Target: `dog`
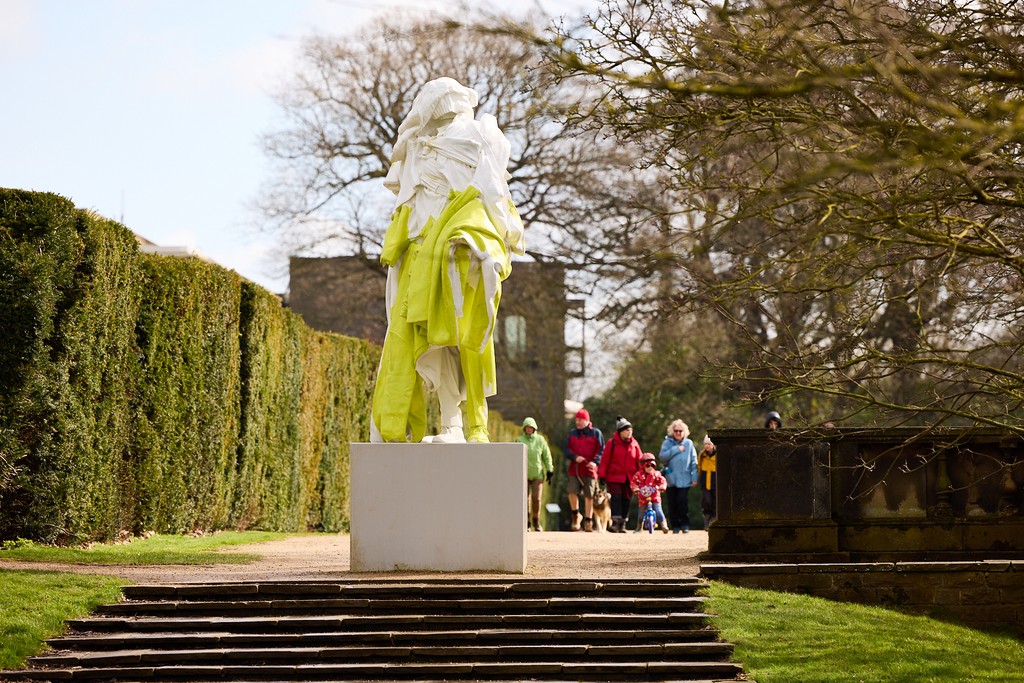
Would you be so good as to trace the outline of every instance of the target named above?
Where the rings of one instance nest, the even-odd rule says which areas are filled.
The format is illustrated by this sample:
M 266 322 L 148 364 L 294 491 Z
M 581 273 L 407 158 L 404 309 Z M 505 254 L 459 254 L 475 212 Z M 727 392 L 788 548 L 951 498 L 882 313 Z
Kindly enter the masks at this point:
M 599 487 L 593 499 L 593 530 L 602 532 L 607 531 L 611 521 L 610 496 L 607 489 L 603 487 Z

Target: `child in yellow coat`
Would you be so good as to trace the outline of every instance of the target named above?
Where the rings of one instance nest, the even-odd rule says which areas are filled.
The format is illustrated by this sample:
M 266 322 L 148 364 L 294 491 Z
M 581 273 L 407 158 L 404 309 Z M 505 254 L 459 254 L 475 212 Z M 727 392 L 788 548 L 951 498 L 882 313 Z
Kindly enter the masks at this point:
M 716 462 L 717 450 L 709 436 L 705 435 L 702 449 L 698 456 L 698 471 L 702 495 L 701 500 L 706 529 L 716 517 L 716 494 L 717 485 Z

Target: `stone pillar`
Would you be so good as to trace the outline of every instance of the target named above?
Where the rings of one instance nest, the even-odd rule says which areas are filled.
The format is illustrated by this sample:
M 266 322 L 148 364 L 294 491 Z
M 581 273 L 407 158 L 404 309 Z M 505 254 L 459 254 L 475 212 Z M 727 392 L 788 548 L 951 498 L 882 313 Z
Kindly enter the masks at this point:
M 767 433 L 763 430 L 731 430 L 727 433 L 711 433 L 718 450 L 717 464 L 718 478 L 717 520 L 709 527 L 708 560 L 737 561 L 775 556 L 790 561 L 823 561 L 827 559 L 839 559 L 838 528 L 831 514 L 830 450 L 828 442 L 797 439 L 786 433 Z

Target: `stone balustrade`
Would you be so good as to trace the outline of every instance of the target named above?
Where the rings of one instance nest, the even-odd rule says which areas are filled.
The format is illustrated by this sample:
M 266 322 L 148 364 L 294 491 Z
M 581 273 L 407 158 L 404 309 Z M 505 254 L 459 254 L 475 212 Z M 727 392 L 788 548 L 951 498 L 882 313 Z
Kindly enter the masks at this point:
M 1024 441 L 993 430 L 946 429 L 923 433 L 917 428 L 892 429 L 825 429 L 813 431 L 720 430 L 710 434 L 718 447 L 718 519 L 709 530 L 708 561 L 782 561 L 811 562 L 1024 559 Z

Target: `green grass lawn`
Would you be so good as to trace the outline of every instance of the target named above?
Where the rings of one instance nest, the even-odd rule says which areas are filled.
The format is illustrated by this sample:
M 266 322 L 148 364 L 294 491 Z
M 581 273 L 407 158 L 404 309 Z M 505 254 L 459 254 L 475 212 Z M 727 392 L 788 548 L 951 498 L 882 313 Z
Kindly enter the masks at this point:
M 98 605 L 118 601 L 121 587 L 129 582 L 120 577 L 27 570 L 0 570 L 0 669 L 21 668 L 25 663 L 25 659 L 42 651 L 45 639 L 63 633 L 65 620 L 86 616 Z M 106 565 L 248 563 L 258 558 L 252 553 L 216 553 L 218 549 L 236 545 L 262 542 L 284 538 L 295 534 L 263 532 L 220 532 L 209 536 L 156 535 L 127 543 L 97 544 L 87 548 L 65 548 L 45 546 L 23 541 L 5 543 L 0 549 L 0 558 L 33 562 L 50 562 Z
M 715 581 L 706 593 L 711 599 L 709 608 L 724 639 L 736 645 L 734 660 L 742 663 L 747 675 L 759 683 L 962 682 L 1006 682 L 1024 680 L 1024 642 L 1009 635 L 993 634 L 879 607 L 834 602 L 814 597 L 741 588 Z
M 99 605 L 119 601 L 122 586 L 127 582 L 119 577 L 37 571 L 16 571 L 0 570 L 0 585 L 2 589 L 0 596 L 0 670 L 24 667 L 25 659 L 42 651 L 45 639 L 63 633 L 65 620 L 86 615 Z
M 249 553 L 217 553 L 216 550 L 229 546 L 275 540 L 296 535 L 273 532 L 237 532 L 225 531 L 207 536 L 157 535 L 127 543 L 99 544 L 84 548 L 46 546 L 24 541 L 9 542 L 0 547 L 0 559 L 64 563 L 141 565 L 146 564 L 207 564 L 216 563 L 237 564 L 253 562 L 259 556 Z

